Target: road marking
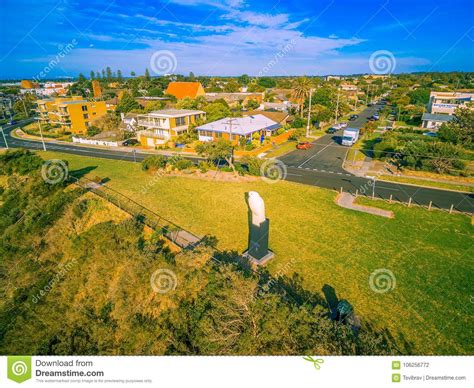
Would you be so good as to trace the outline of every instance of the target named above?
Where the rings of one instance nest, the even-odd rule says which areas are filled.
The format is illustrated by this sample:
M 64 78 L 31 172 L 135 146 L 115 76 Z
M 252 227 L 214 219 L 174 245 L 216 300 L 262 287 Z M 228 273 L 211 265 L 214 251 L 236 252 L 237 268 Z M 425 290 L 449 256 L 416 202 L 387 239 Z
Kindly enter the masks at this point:
M 313 158 L 319 154 L 319 153 L 323 151 L 331 145 L 331 143 L 328 144 L 319 151 L 305 161 L 297 167 L 301 167 L 308 162 Z
M 338 175 L 342 175 L 342 173 L 341 172 L 337 172 Z
M 300 176 L 301 176 L 303 175 L 299 174 L 290 173 L 288 171 L 287 175 Z

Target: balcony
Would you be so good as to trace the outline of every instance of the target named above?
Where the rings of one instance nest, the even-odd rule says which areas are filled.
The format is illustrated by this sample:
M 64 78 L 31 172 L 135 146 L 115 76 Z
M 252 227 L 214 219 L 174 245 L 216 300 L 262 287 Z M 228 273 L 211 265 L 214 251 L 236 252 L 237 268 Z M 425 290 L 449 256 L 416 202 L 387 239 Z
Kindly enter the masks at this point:
M 163 140 L 169 140 L 171 137 L 167 129 L 159 132 L 155 131 L 147 130 L 141 130 L 137 132 L 139 135 L 147 137 L 150 137 Z

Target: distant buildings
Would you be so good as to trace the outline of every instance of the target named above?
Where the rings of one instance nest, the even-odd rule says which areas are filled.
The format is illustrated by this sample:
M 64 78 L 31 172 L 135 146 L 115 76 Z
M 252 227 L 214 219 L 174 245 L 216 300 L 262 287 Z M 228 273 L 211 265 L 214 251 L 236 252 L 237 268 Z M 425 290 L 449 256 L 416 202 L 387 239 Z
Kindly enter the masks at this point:
M 187 131 L 190 124 L 196 124 L 201 120 L 205 120 L 205 112 L 197 110 L 171 109 L 155 110 L 147 114 L 140 114 L 135 117 L 129 117 L 131 123 L 140 129 L 137 132 L 137 137 L 140 143 L 144 146 L 153 147 L 165 144 L 173 138 Z M 136 119 L 136 124 L 132 122 Z
M 250 141 L 256 133 L 259 137 L 272 136 L 281 126 L 280 124 L 268 118 L 261 114 L 251 116 L 232 118 L 226 118 L 202 125 L 196 128 L 198 132 L 199 141 L 216 141 L 220 139 L 225 139 L 230 141 L 234 144 L 238 144 L 241 140 Z
M 37 102 L 40 122 L 49 124 L 52 126 L 60 126 L 66 131 L 76 134 L 83 134 L 87 132 L 87 128 L 91 126 L 93 120 L 105 114 L 107 110 L 105 102 L 101 101 L 96 102 L 92 102 L 84 100 L 79 96 L 75 96 L 70 98 L 55 98 L 39 100 Z
M 448 92 L 431 92 L 428 107 L 428 112 L 423 114 L 422 119 L 422 124 L 423 128 L 433 129 L 437 129 L 444 123 L 451 121 L 456 110 L 461 107 L 468 107 L 468 104 L 474 102 L 474 93 Z M 474 110 L 474 106 L 470 108 Z
M 20 85 L 21 88 L 24 89 L 32 89 L 39 88 L 39 83 L 28 80 L 21 80 Z
M 298 109 L 298 104 L 287 101 L 283 102 L 263 102 L 261 106 L 264 110 L 275 111 L 290 113 L 291 108 L 292 109 Z
M 245 106 L 251 101 L 255 101 L 259 106 L 262 102 L 264 97 L 264 93 L 258 92 L 232 92 L 234 93 L 226 92 L 221 92 L 217 93 L 206 93 L 205 97 L 206 101 L 211 102 L 221 99 L 225 101 L 230 105 L 241 104 Z
M 19 90 L 23 94 L 28 93 L 36 95 L 40 97 L 49 97 L 54 94 L 59 96 L 66 95 L 67 91 L 67 88 L 73 84 L 72 82 L 47 82 L 41 85 L 37 83 L 27 80 L 22 80 L 20 84 L 21 89 Z
M 170 82 L 165 92 L 167 94 L 173 95 L 178 99 L 182 99 L 187 97 L 193 99 L 197 97 L 205 95 L 205 91 L 200 82 Z

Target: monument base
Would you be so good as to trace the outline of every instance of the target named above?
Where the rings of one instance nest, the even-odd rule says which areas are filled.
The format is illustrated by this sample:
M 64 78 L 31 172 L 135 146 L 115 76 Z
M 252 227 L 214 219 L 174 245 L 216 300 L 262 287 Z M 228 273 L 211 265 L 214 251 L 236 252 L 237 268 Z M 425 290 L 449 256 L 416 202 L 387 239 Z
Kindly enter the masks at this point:
M 264 265 L 271 259 L 276 255 L 270 250 L 268 250 L 267 254 L 260 259 L 258 259 L 254 257 L 250 254 L 248 250 L 241 255 L 246 258 L 253 264 L 258 266 L 260 265 Z

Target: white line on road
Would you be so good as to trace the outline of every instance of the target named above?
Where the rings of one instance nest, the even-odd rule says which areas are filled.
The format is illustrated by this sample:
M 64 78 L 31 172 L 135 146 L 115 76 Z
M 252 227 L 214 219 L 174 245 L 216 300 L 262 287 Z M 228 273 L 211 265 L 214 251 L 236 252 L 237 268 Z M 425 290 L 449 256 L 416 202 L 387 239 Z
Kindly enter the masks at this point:
M 313 158 L 330 146 L 331 146 L 331 143 L 328 144 L 319 151 L 313 155 L 297 167 L 301 167 L 308 162 Z

